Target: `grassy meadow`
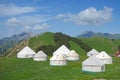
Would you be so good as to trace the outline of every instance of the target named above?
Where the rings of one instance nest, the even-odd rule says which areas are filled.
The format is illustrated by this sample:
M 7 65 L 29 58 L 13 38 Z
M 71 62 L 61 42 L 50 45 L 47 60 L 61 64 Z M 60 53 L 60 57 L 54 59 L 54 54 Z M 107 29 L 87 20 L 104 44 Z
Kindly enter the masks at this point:
M 13 49 L 18 50 L 15 48 L 10 50 L 14 53 L 11 53 L 11 56 L 7 58 L 8 57 L 0 57 L 0 80 L 92 80 L 97 79 L 114 80 L 120 80 L 120 59 L 114 56 L 119 44 L 120 44 L 120 40 L 112 40 L 105 38 L 99 37 L 79 39 L 81 40 L 90 47 L 93 48 L 94 48 L 99 51 L 105 50 L 103 51 L 105 51 L 113 57 L 113 64 L 106 65 L 106 71 L 104 72 L 96 73 L 84 72 L 81 70 L 82 66 L 82 61 L 86 59 L 87 58 L 86 53 L 88 52 L 80 46 L 84 44 L 79 44 L 72 40 L 69 40 L 68 36 L 62 35 L 60 33 L 59 37 L 55 37 L 54 36 L 55 34 L 48 32 L 44 34 L 43 35 L 31 38 L 28 43 L 30 47 L 34 50 L 38 48 L 40 46 L 44 46 L 51 45 L 53 46 L 57 44 L 59 44 L 55 42 L 57 40 L 60 43 L 59 41 L 64 39 L 65 41 L 63 42 L 61 42 L 61 44 L 64 43 L 69 44 L 71 50 L 75 50 L 80 56 L 80 60 L 78 61 L 68 61 L 67 65 L 65 66 L 50 66 L 49 63 L 49 59 L 45 62 L 36 62 L 32 60 L 34 59 L 17 59 L 16 56 L 17 52 Z M 66 41 L 67 39 L 69 41 Z M 23 45 L 22 43 L 21 47 Z M 50 55 L 49 58 L 51 57 Z M 12 55 L 13 54 L 15 55 Z M 55 39 L 56 38 L 56 40 Z
M 36 62 L 32 60 L 34 59 L 25 59 L 9 58 L 0 58 L 0 80 L 88 80 L 101 79 L 112 80 L 110 79 L 115 80 L 119 80 L 120 78 L 120 66 L 119 68 L 120 64 L 120 60 L 119 58 L 115 58 L 114 56 L 113 60 L 113 64 L 106 65 L 106 70 L 105 72 L 95 73 L 83 72 L 81 69 L 81 65 L 82 67 L 81 62 L 87 57 L 81 56 L 81 59 L 78 61 L 68 61 L 67 65 L 65 66 L 50 66 L 49 64 L 49 60 L 45 62 Z

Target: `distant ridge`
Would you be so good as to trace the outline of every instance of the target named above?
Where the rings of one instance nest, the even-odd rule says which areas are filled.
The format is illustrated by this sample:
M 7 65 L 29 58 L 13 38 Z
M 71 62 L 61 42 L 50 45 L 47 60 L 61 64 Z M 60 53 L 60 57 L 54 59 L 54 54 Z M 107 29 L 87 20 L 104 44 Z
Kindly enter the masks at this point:
M 9 48 L 11 48 L 22 41 L 26 39 L 30 39 L 28 38 L 33 37 L 37 35 L 39 35 L 31 32 L 21 32 L 23 33 L 12 35 L 14 36 L 3 38 L 4 39 L 0 39 L 0 55 L 1 57 L 3 53 L 4 54 Z
M 120 39 L 120 34 L 116 34 L 106 33 L 96 32 L 90 31 L 86 31 L 81 34 L 76 37 L 84 38 L 97 37 L 98 36 L 107 38 L 112 39 Z

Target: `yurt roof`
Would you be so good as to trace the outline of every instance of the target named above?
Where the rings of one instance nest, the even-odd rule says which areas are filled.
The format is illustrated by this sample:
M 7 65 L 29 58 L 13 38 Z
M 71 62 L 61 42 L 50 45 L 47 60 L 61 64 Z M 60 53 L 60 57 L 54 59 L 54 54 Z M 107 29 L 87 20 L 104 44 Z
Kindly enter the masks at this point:
M 96 54 L 100 54 L 99 53 L 96 49 L 93 49 L 89 51 L 88 54 L 92 53 Z
M 112 57 L 108 55 L 105 51 L 101 51 L 96 57 L 100 59 L 103 59 L 110 58 Z
M 74 57 L 79 56 L 76 52 L 75 50 L 71 50 L 67 55 L 68 56 L 73 56 Z
M 92 56 L 88 58 L 82 62 L 84 65 L 103 65 L 102 61 L 96 57 L 94 56 Z
M 54 55 L 49 59 L 52 60 L 66 60 L 62 54 L 58 54 L 60 55 Z
M 37 54 L 28 46 L 27 46 L 23 48 L 18 54 Z
M 71 51 L 64 45 L 63 45 L 57 49 L 53 54 L 67 54 Z
M 42 50 L 40 51 L 36 54 L 35 55 L 34 57 L 47 57 L 47 56 Z

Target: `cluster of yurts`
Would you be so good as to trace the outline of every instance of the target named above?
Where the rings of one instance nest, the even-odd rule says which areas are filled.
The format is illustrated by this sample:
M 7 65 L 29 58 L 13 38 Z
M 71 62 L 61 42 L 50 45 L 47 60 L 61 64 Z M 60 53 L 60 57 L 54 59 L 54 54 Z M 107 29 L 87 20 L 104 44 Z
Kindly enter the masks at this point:
M 100 72 L 105 71 L 105 64 L 112 64 L 112 57 L 109 56 L 105 51 L 101 51 L 100 54 L 97 50 L 93 49 L 87 53 L 88 58 L 82 62 L 82 70 L 85 71 L 96 72 Z M 60 66 L 67 65 L 67 60 L 70 61 L 75 61 L 79 60 L 80 56 L 76 53 L 77 52 L 73 50 L 69 50 L 65 45 L 63 45 L 59 48 L 54 52 L 53 51 L 53 55 L 50 59 L 50 65 L 56 66 Z M 36 53 L 29 47 L 27 46 L 24 48 L 19 52 L 18 51 L 17 58 L 33 58 L 34 61 L 47 61 L 47 56 L 42 50 L 37 53 Z

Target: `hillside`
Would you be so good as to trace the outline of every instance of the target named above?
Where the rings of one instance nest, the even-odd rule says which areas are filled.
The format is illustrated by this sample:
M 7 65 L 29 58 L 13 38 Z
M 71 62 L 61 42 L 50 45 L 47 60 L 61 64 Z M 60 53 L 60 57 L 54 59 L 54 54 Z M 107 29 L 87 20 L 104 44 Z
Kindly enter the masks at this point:
M 76 38 L 71 37 L 67 35 L 60 33 L 55 33 L 47 32 L 43 34 L 35 37 L 30 38 L 27 43 L 26 45 L 25 42 L 23 42 L 24 44 L 25 45 L 21 44 L 17 45 L 18 48 L 18 46 L 21 46 L 23 49 L 23 46 L 28 45 L 29 46 L 36 52 L 40 51 L 38 50 L 42 50 L 48 55 L 52 55 L 53 52 L 62 45 L 64 44 L 65 45 L 70 49 L 74 49 L 78 51 L 77 52 L 80 54 L 84 54 L 91 49 L 89 46 L 82 41 Z M 6 53 L 8 57 L 9 56 L 12 56 L 13 53 L 13 55 L 17 54 L 17 53 L 21 48 L 19 47 L 19 49 L 14 49 L 16 48 L 15 46 L 15 48 L 11 49 Z
M 112 40 L 107 38 L 101 37 L 84 38 L 79 38 L 79 39 L 71 37 L 67 35 L 60 33 L 55 33 L 47 32 L 43 34 L 35 37 L 33 37 L 27 40 L 27 42 L 24 42 L 23 40 L 23 42 L 19 44 L 15 47 L 11 49 L 8 49 L 10 50 L 6 52 L 7 56 L 13 56 L 14 54 L 14 57 L 17 53 L 18 52 L 24 47 L 27 45 L 28 45 L 36 52 L 40 51 L 38 50 L 43 50 L 46 54 L 51 56 L 54 51 L 62 45 L 64 44 L 65 45 L 70 49 L 72 50 L 73 49 L 77 51 L 80 55 L 86 55 L 86 51 L 87 52 L 93 48 L 98 49 L 96 50 L 101 51 L 103 50 L 109 53 L 110 54 L 114 55 L 114 54 L 118 49 L 118 45 L 119 47 L 120 40 Z
M 28 40 L 28 39 L 21 42 L 12 48 L 9 48 L 8 51 L 7 50 L 5 54 L 4 52 L 4 56 L 8 57 L 13 56 L 11 57 L 16 57 L 16 53 L 17 53 L 27 45 L 28 45 Z
M 16 35 L 16 34 L 10 37 L 5 37 L 7 38 L 0 39 L 0 56 L 5 55 L 4 52 L 5 54 L 7 50 L 8 52 L 8 49 L 12 48 L 16 45 L 17 45 L 23 41 L 31 37 L 33 37 L 37 35 L 38 34 L 36 34 L 29 32 L 23 32 L 21 33 Z
M 37 37 L 30 38 L 29 41 L 29 46 L 34 50 L 37 52 L 40 50 L 42 50 L 48 54 L 48 55 L 52 55 L 53 52 L 62 45 L 64 44 L 65 45 L 70 49 L 74 49 L 74 47 L 76 47 L 84 51 L 85 52 L 88 50 L 90 50 L 90 46 L 89 48 L 86 44 L 79 40 L 75 38 L 73 38 L 67 35 L 60 33 L 55 33 L 47 32 L 42 35 Z M 79 45 L 75 45 L 73 48 L 73 45 L 70 45 L 72 44 L 68 42 L 72 41 L 76 44 L 80 44 Z M 78 53 L 80 53 L 79 50 Z M 79 43 L 80 42 L 82 43 Z
M 94 37 L 90 38 L 79 38 L 83 40 L 82 41 L 88 45 L 92 48 L 94 48 L 98 50 L 99 51 L 103 51 L 103 50 L 109 53 L 110 54 L 114 54 L 118 49 L 118 45 L 120 44 L 117 44 L 120 43 L 120 40 L 115 40 L 113 41 L 110 39 L 102 37 Z M 119 43 L 115 43 L 116 41 Z

